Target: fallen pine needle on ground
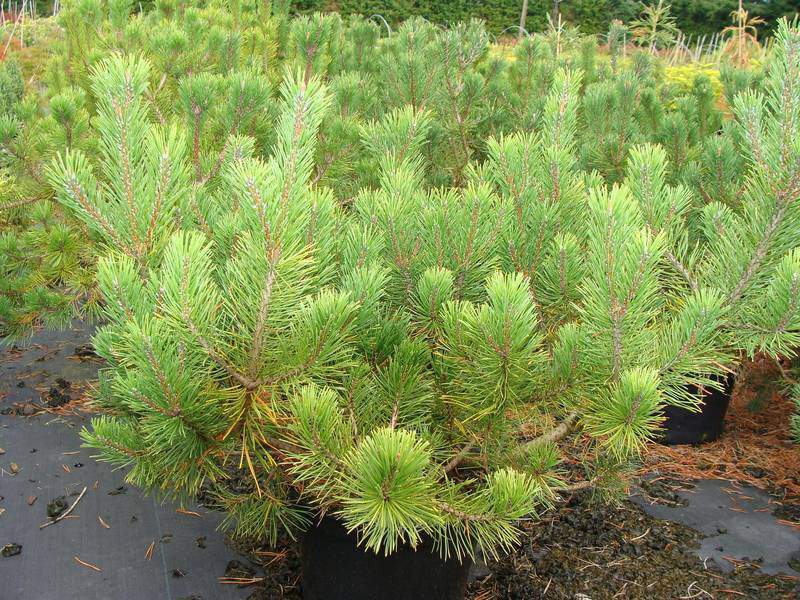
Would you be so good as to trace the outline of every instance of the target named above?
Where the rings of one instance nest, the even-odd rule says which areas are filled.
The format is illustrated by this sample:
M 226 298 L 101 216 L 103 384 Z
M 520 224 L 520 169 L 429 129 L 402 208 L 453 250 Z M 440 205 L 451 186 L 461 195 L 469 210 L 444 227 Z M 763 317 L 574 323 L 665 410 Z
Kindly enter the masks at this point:
M 230 585 L 245 586 L 254 585 L 261 582 L 266 578 L 262 577 L 246 578 L 228 577 L 219 577 L 218 579 L 219 583 L 226 585 Z
M 150 561 L 152 558 L 153 552 L 155 545 L 155 540 L 150 543 L 150 544 L 146 550 L 145 555 L 145 557 L 144 555 L 146 561 Z
M 102 569 L 101 568 L 93 564 L 86 562 L 82 560 L 78 557 L 77 556 L 73 556 L 73 560 L 80 565 L 88 568 L 101 573 Z

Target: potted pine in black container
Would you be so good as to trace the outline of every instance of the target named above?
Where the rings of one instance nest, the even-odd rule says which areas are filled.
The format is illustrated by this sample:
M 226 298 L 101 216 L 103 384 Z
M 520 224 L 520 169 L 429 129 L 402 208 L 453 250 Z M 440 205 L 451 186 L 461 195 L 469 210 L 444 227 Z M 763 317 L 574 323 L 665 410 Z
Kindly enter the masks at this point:
M 182 128 L 153 123 L 144 104 L 150 66 L 141 59 L 115 57 L 100 64 L 95 73 L 102 182 L 79 152 L 64 154 L 48 173 L 62 203 L 104 239 L 108 248 L 96 272 L 106 320 L 93 341 L 109 365 L 101 377 L 99 404 L 107 410 L 82 437 L 105 460 L 130 467 L 128 481 L 167 495 L 196 494 L 204 483 L 213 486 L 237 533 L 275 540 L 281 530 L 302 538 L 305 598 L 461 598 L 474 552 L 490 556 L 509 550 L 517 541 L 517 523 L 552 505 L 561 491 L 592 485 L 602 492 L 618 490 L 633 457 L 657 432 L 664 402 L 692 405 L 696 400 L 686 386 L 711 381 L 726 353 L 726 307 L 747 297 L 752 304 L 800 272 L 800 260 L 783 260 L 757 289 L 747 284 L 728 298 L 719 289 L 698 285 L 673 286 L 674 274 L 665 268 L 673 256 L 674 194 L 665 187 L 645 197 L 642 185 L 586 189 L 573 154 L 579 74 L 558 71 L 545 105 L 544 130 L 537 140 L 520 134 L 489 142 L 487 164 L 463 190 L 427 190 L 420 176 L 426 117 L 406 109 L 391 114 L 377 127 L 365 128 L 365 152 L 381 155 L 381 188 L 363 191 L 345 211 L 330 193 L 311 185 L 316 134 L 331 99 L 316 77 L 286 76 L 274 150 L 268 159 L 253 158 L 253 145 L 238 142 L 212 180 L 193 182 Z M 229 469 L 238 466 L 252 481 L 248 490 L 225 485 Z M 639 166 L 658 171 L 659 153 L 644 148 Z M 529 172 L 557 174 L 559 180 L 527 178 Z M 721 271 L 709 257 L 708 280 Z M 796 315 L 786 328 L 797 332 Z
M 693 239 L 686 221 L 692 201 L 689 188 L 665 186 L 666 161 L 662 160 L 660 170 L 633 151 L 628 183 L 636 192 L 651 227 L 666 236 L 665 267 L 674 274 L 672 289 L 708 290 L 719 294 L 720 325 L 717 333 L 719 355 L 712 358 L 720 369 L 711 377 L 697 377 L 681 394 L 701 399 L 700 405 L 680 401 L 666 407 L 663 440 L 667 444 L 696 444 L 716 440 L 724 431 L 724 419 L 736 381 L 737 363 L 758 353 L 775 358 L 793 355 L 800 341 L 800 275 L 800 148 L 796 145 L 800 134 L 797 114 L 800 109 L 800 33 L 784 19 L 779 23 L 763 91 L 739 94 L 733 101 L 734 124 L 721 132 L 740 153 L 746 168 L 742 175 L 736 204 L 726 204 L 713 198 L 699 211 L 700 237 Z M 666 212 L 648 199 L 659 190 L 671 198 L 671 208 Z

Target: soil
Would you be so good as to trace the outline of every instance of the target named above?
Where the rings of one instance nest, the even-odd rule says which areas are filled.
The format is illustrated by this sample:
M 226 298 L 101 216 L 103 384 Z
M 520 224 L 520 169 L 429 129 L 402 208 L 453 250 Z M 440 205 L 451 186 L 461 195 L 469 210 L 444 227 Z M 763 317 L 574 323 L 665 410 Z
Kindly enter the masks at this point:
M 587 494 L 575 496 L 564 506 L 540 523 L 527 525 L 522 547 L 508 557 L 488 565 L 490 573 L 472 585 L 470 598 L 474 600 L 505 599 L 578 598 L 580 593 L 593 600 L 620 598 L 650 599 L 659 598 L 709 598 L 744 597 L 752 599 L 779 599 L 797 598 L 799 583 L 792 578 L 760 574 L 755 566 L 747 565 L 727 573 L 711 560 L 702 562 L 693 551 L 700 545 L 701 534 L 686 526 L 650 517 L 629 500 L 616 506 L 592 504 Z
M 45 398 L 47 406 L 54 408 L 62 406 L 70 402 L 72 399 L 69 393 L 69 389 L 71 388 L 71 383 L 63 378 L 59 378 L 56 380 L 57 386 L 51 387 Z
M 90 359 L 100 359 L 96 353 L 93 348 L 90 344 L 83 344 L 75 347 L 73 352 L 73 356 L 81 358 Z
M 239 560 L 234 559 L 228 562 L 225 572 L 225 576 L 231 578 L 237 578 L 246 579 L 253 578 L 255 574 L 255 569 Z

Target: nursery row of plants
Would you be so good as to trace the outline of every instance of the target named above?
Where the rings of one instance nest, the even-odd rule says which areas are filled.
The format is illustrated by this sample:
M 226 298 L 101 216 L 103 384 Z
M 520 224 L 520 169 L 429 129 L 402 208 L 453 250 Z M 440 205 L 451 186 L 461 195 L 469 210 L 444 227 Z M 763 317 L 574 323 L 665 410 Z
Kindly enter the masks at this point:
M 210 484 L 238 534 L 276 538 L 279 534 L 355 535 L 364 550 L 387 556 L 430 545 L 444 573 L 481 552 L 489 556 L 509 550 L 517 540 L 516 524 L 556 503 L 563 492 L 591 486 L 602 497 L 620 495 L 644 445 L 660 436 L 665 404 L 697 410 L 705 388 L 715 388 L 748 355 L 791 356 L 800 339 L 800 30 L 783 20 L 765 62 L 720 68 L 721 90 L 702 74 L 685 87 L 668 82 L 660 58 L 647 51 L 624 57 L 619 43 L 600 54 L 594 38 L 523 37 L 508 55 L 497 51 L 481 21 L 440 29 L 422 19 L 409 19 L 390 35 L 372 20 L 328 14 L 294 18 L 260 3 L 205 2 L 133 15 L 130 1 L 66 1 L 57 20 L 35 21 L 38 45 L 9 55 L 0 67 L 0 327 L 16 337 L 39 325 L 63 325 L 77 314 L 98 319 L 94 348 L 106 361 L 98 388 L 98 416 L 82 438 L 107 461 L 130 468 L 129 481 L 161 494 L 191 497 Z M 332 584 L 306 578 L 304 595 L 315 598 Z M 225 483 L 234 470 L 247 474 L 243 486 Z M 322 517 L 331 531 L 310 527 Z

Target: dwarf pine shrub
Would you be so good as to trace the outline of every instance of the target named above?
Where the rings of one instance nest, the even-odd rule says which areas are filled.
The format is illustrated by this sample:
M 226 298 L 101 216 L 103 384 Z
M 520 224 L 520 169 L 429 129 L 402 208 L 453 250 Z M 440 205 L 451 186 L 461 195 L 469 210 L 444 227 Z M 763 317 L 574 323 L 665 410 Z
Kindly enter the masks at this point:
M 782 23 L 763 82 L 739 85 L 727 123 L 707 79 L 681 91 L 665 82 L 656 58 L 644 53 L 608 68 L 595 60 L 596 44 L 553 28 L 548 36 L 523 39 L 509 60 L 489 52 L 489 35 L 476 21 L 442 31 L 416 18 L 391 35 L 362 19 L 319 14 L 292 20 L 278 7 L 208 4 L 178 11 L 163 3 L 146 15 L 130 15 L 130 4 L 85 2 L 65 8 L 63 51 L 52 58 L 46 99 L 24 98 L 13 120 L 0 120 L 4 188 L 14 188 L 21 203 L 0 213 L 18 221 L 2 240 L 7 289 L 0 316 L 5 332 L 16 332 L 49 314 L 65 317 L 86 300 L 102 314 L 94 345 L 105 361 L 97 398 L 103 413 L 82 436 L 106 461 L 129 468 L 128 481 L 158 493 L 186 497 L 210 487 L 238 533 L 277 537 L 282 530 L 296 535 L 322 514 L 334 515 L 373 551 L 387 553 L 430 536 L 443 556 L 505 551 L 516 539 L 515 523 L 550 506 L 562 491 L 590 485 L 606 496 L 620 491 L 642 447 L 657 434 L 664 403 L 696 407 L 695 386 L 718 386 L 717 376 L 748 353 L 791 354 L 800 336 L 799 165 L 800 33 Z M 227 485 L 232 475 L 244 475 L 244 486 Z

